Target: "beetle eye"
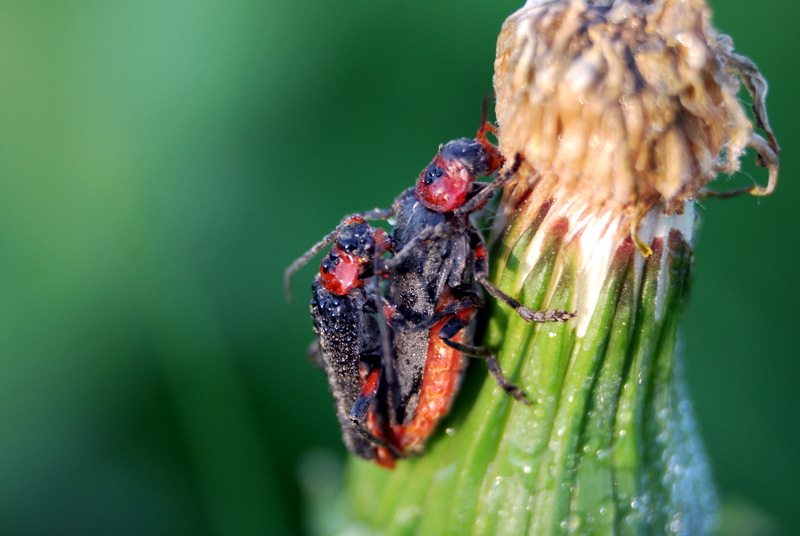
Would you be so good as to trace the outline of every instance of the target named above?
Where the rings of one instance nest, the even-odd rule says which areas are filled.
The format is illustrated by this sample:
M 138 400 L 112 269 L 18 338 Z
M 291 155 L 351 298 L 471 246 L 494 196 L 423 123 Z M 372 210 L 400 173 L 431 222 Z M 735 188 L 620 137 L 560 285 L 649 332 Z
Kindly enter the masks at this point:
M 433 183 L 441 177 L 444 173 L 444 169 L 434 165 L 430 165 L 427 169 L 424 176 L 423 182 L 425 185 L 429 185 Z
M 340 249 L 346 252 L 351 253 L 357 249 L 357 238 L 350 234 L 340 238 L 337 245 Z
M 321 268 L 323 273 L 329 273 L 336 265 L 339 257 L 334 257 L 330 255 L 323 259 L 321 264 Z

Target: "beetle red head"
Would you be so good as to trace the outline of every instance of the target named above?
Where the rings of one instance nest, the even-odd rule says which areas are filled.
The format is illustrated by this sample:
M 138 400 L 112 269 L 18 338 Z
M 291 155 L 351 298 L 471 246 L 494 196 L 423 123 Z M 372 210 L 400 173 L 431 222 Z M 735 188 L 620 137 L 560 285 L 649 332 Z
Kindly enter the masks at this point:
M 352 289 L 364 287 L 364 278 L 371 276 L 374 260 L 389 249 L 390 241 L 383 229 L 373 229 L 361 216 L 353 216 L 344 222 L 340 229 L 333 247 L 320 266 L 320 278 L 324 287 L 331 292 L 338 295 L 344 295 Z
M 426 208 L 439 212 L 448 212 L 464 204 L 470 191 L 470 185 L 477 177 L 492 174 L 502 163 L 502 158 L 496 148 L 485 139 L 485 133 L 479 133 L 479 139 L 473 140 L 463 138 L 452 141 L 440 147 L 439 151 L 433 162 L 422 171 L 416 186 L 415 195 Z
M 347 253 L 337 246 L 335 246 L 321 264 L 320 269 L 320 276 L 323 286 L 329 291 L 337 295 L 344 295 L 354 288 L 359 288 L 364 286 L 364 280 L 360 277 L 364 270 L 363 263 L 356 257 Z
M 420 175 L 415 191 L 415 195 L 426 208 L 439 212 L 445 212 L 453 210 L 465 202 L 470 183 L 476 179 L 458 159 L 446 159 L 439 154 L 434 160 Z

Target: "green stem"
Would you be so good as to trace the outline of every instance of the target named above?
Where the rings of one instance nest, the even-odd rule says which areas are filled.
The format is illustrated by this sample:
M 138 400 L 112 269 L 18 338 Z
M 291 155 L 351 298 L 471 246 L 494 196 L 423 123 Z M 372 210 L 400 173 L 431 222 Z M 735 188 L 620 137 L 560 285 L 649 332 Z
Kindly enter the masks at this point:
M 567 323 L 528 325 L 502 305 L 494 305 L 486 338 L 511 380 L 525 388 L 535 405 L 518 404 L 500 390 L 479 363 L 474 363 L 449 417 L 439 426 L 422 457 L 400 461 L 393 472 L 355 459 L 349 463 L 347 489 L 351 524 L 388 535 L 427 534 L 515 535 L 576 534 L 705 534 L 713 528 L 715 499 L 686 394 L 674 365 L 678 320 L 685 303 L 692 248 L 679 231 L 667 231 L 649 241 L 655 255 L 644 261 L 629 239 L 611 243 L 614 251 L 600 280 L 593 305 L 578 310 L 578 316 Z M 568 224 L 540 225 L 541 219 L 527 232 L 511 228 L 495 249 L 494 278 L 504 290 L 536 308 L 573 308 L 587 290 L 585 256 L 579 233 L 566 240 Z

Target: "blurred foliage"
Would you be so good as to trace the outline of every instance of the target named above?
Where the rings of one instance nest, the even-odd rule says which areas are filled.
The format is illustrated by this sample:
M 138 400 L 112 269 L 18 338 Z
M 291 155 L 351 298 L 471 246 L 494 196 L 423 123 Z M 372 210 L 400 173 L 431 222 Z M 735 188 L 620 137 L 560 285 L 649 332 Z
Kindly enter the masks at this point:
M 312 335 L 305 305 L 313 267 L 301 271 L 295 281 L 296 305 L 284 304 L 279 279 L 284 267 L 350 212 L 388 205 L 428 161 L 439 143 L 475 131 L 482 96 L 490 91 L 495 36 L 516 2 L 304 2 L 240 0 L 205 2 L 139 0 L 135 2 L 6 0 L 0 4 L 0 503 L 0 534 L 297 534 L 308 528 L 298 481 L 302 458 L 316 446 L 343 452 L 324 379 L 303 354 Z M 704 201 L 692 299 L 683 331 L 687 369 L 698 416 L 722 493 L 737 497 L 784 534 L 800 533 L 796 510 L 800 469 L 796 456 L 800 333 L 796 326 L 798 248 L 794 146 L 800 141 L 796 103 L 791 102 L 799 74 L 791 62 L 800 51 L 797 4 L 777 2 L 716 1 L 715 24 L 734 37 L 737 51 L 752 57 L 772 84 L 768 102 L 783 151 L 782 182 L 773 198 Z M 730 185 L 764 179 L 763 171 L 749 165 Z

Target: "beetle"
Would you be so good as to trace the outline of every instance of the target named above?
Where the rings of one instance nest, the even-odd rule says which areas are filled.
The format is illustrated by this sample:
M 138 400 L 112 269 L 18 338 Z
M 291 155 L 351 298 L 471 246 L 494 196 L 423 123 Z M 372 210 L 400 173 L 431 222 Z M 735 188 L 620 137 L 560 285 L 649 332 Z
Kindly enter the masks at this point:
M 506 379 L 494 355 L 486 349 L 472 344 L 471 324 L 479 308 L 484 305 L 481 288 L 485 288 L 492 296 L 510 306 L 525 320 L 538 322 L 565 321 L 575 315 L 564 310 L 533 311 L 498 289 L 488 280 L 488 254 L 480 232 L 471 220 L 471 214 L 482 208 L 494 193 L 514 175 L 522 162 L 518 156 L 510 167 L 489 183 L 478 183 L 476 178 L 493 174 L 504 164 L 504 159 L 497 148 L 487 140 L 486 134 L 497 130 L 484 118 L 475 139 L 459 138 L 441 146 L 432 162 L 421 173 L 416 184 L 395 200 L 391 209 L 361 213 L 364 217 L 377 219 L 394 217 L 395 221 L 391 237 L 394 256 L 383 263 L 383 271 L 388 277 L 385 296 L 392 308 L 390 316 L 392 363 L 393 371 L 387 375 L 387 404 L 391 444 L 403 455 L 421 451 L 437 423 L 448 411 L 458 387 L 468 356 L 483 357 L 497 384 L 519 401 L 529 403 L 524 391 Z
M 347 218 L 333 231 L 287 268 L 284 279 L 288 299 L 292 274 L 329 243 L 333 242 L 332 248 L 323 260 L 312 285 L 310 308 L 317 340 L 310 352 L 313 361 L 325 372 L 334 401 L 344 442 L 350 452 L 391 468 L 397 455 L 384 437 L 384 411 L 378 411 L 383 369 L 383 347 L 389 342 L 378 318 L 382 315 L 382 305 L 376 288 L 370 288 L 367 282 L 374 276 L 374 264 L 390 247 L 390 239 L 382 229 L 373 229 L 360 215 Z

